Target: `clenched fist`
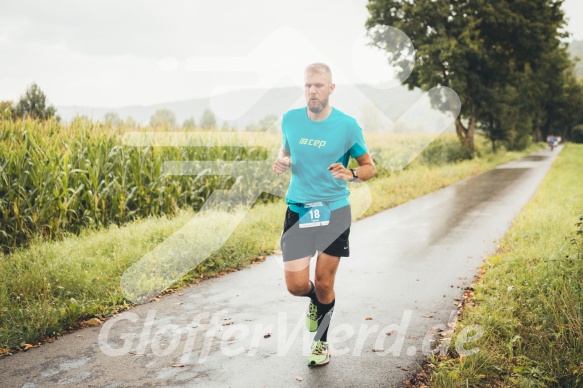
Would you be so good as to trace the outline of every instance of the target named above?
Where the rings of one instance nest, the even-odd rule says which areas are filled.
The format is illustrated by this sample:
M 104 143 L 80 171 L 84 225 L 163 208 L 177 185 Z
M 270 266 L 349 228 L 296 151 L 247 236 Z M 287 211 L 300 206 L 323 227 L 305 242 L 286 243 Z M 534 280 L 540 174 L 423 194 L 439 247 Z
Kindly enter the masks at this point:
M 290 158 L 286 156 L 284 157 L 279 157 L 275 160 L 273 168 L 273 172 L 279 175 L 283 173 L 289 169 L 292 163 Z

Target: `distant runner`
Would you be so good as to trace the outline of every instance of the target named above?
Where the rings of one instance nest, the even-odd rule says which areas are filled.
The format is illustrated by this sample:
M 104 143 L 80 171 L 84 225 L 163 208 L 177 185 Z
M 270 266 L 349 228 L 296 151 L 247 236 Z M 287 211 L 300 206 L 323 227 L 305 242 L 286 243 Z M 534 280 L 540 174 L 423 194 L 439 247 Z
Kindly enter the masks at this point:
M 355 119 L 332 107 L 329 103 L 329 97 L 335 89 L 330 69 L 325 63 L 313 63 L 305 69 L 305 87 L 306 107 L 290 110 L 284 114 L 282 122 L 282 147 L 272 169 L 277 174 L 282 174 L 291 167 L 292 175 L 286 198 L 287 208 L 281 240 L 287 289 L 292 295 L 310 297 L 306 320 L 308 331 L 316 332 L 312 345 L 312 352 L 308 359 L 308 366 L 327 365 L 330 353 L 327 338 L 328 330 L 335 303 L 334 281 L 340 258 L 349 256 L 349 237 L 351 221 L 351 209 L 348 198 L 347 182 L 358 182 L 368 180 L 375 175 L 375 167 L 364 140 L 361 128 Z M 314 283 L 310 279 L 310 261 L 315 253 L 317 257 Z M 356 159 L 360 168 L 347 169 L 350 157 Z

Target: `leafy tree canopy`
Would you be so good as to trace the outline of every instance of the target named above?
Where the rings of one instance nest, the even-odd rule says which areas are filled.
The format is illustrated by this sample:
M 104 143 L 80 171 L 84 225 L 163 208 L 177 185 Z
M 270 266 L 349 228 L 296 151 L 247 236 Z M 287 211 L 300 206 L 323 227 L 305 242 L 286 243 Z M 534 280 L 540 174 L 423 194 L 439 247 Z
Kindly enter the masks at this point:
M 166 109 L 159 109 L 153 113 L 150 119 L 150 125 L 156 127 L 160 126 L 172 128 L 176 127 L 176 117 L 173 111 Z
M 474 151 L 473 135 L 477 127 L 483 129 L 493 141 L 518 136 L 519 131 L 531 133 L 545 124 L 550 89 L 565 87 L 564 75 L 569 66 L 569 60 L 565 60 L 562 28 L 565 24 L 561 0 L 447 0 L 443 1 L 423 0 L 369 0 L 368 7 L 370 16 L 366 24 L 373 44 L 387 51 L 390 62 L 399 69 L 403 82 L 411 88 L 417 87 L 426 90 L 439 86 L 446 86 L 457 92 L 462 104 L 461 116 L 456 119 L 456 131 L 463 146 L 470 152 Z
M 214 113 L 209 109 L 205 109 L 205 110 L 202 115 L 200 121 L 200 127 L 204 129 L 212 129 L 216 128 L 216 118 Z
M 60 119 L 56 114 L 56 110 L 52 105 L 48 105 L 46 96 L 37 84 L 35 83 L 29 86 L 25 93 L 20 99 L 16 105 L 14 112 L 15 117 L 20 119 L 27 118 L 42 120 L 48 120 L 53 118 Z

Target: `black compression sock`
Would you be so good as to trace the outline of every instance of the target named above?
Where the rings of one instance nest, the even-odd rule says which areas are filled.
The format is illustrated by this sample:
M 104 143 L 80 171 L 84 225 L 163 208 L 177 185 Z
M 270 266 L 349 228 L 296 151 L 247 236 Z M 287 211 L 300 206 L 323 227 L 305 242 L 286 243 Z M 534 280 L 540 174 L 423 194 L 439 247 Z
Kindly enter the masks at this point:
M 328 328 L 329 328 L 334 308 L 335 303 L 335 299 L 329 304 L 318 304 L 318 315 L 322 317 L 319 324 L 314 340 L 318 341 L 319 340 L 323 341 L 327 341 Z
M 315 305 L 318 305 L 319 303 L 316 295 L 314 283 L 310 280 L 310 284 L 311 288 L 309 292 L 302 296 L 309 297 Z

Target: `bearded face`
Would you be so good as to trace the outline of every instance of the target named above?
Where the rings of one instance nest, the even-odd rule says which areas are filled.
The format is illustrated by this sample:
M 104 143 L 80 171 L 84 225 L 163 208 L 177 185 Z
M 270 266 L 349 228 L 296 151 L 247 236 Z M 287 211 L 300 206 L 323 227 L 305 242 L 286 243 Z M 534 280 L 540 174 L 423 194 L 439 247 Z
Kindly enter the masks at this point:
M 315 96 L 309 98 L 307 105 L 310 112 L 318 114 L 318 113 L 322 112 L 327 105 L 328 105 L 329 99 L 328 97 L 322 100 Z
M 329 97 L 334 88 L 334 85 L 330 83 L 329 77 L 325 74 L 317 73 L 307 73 L 305 77 L 305 94 L 307 107 L 310 112 L 318 114 L 324 110 L 329 105 Z

